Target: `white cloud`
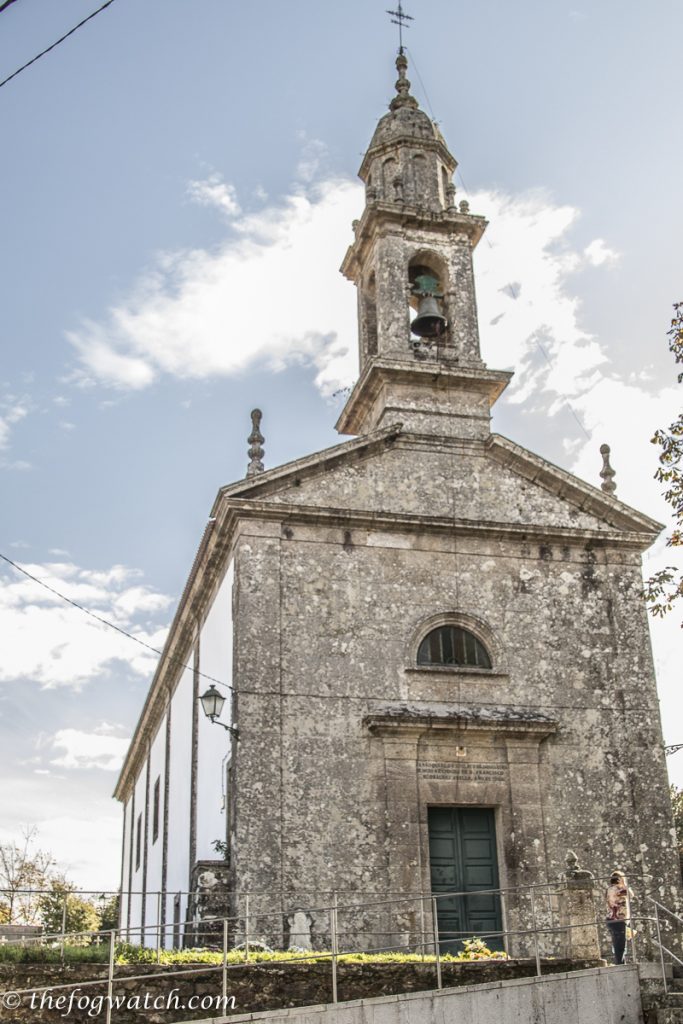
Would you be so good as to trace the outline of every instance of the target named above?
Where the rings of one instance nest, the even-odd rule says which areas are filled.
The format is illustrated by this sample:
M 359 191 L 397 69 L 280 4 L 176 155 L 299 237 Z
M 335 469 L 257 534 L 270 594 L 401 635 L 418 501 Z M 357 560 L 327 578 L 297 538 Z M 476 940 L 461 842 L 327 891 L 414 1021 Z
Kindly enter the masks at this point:
M 482 347 L 489 365 L 514 367 L 515 375 L 507 400 L 520 403 L 541 389 L 551 396 L 570 396 L 582 390 L 606 361 L 606 357 L 596 340 L 587 333 L 580 320 L 580 301 L 568 289 L 569 275 L 583 264 L 582 256 L 568 247 L 565 236 L 579 215 L 575 208 L 555 205 L 543 192 L 513 198 L 503 193 L 482 191 L 474 194 L 470 200 L 472 210 L 486 216 L 490 223 L 486 236 L 476 249 L 475 263 Z
M 584 256 L 591 265 L 598 266 L 605 264 L 615 263 L 619 259 L 619 255 L 616 251 L 609 248 L 603 239 L 597 238 L 590 243 L 584 250 Z
M 87 321 L 68 335 L 79 356 L 81 382 L 99 381 L 132 390 L 147 387 L 163 374 L 193 379 L 236 375 L 255 365 L 275 371 L 300 362 L 317 368 L 316 384 L 327 395 L 357 377 L 355 294 L 337 271 L 344 238 L 350 240 L 350 224 L 363 208 L 362 187 L 354 181 L 331 179 L 312 184 L 325 151 L 313 140 L 305 145 L 299 177 L 306 182 L 281 202 L 251 213 L 240 212 L 233 188 L 214 175 L 189 187 L 194 198 L 231 216 L 229 234 L 217 251 L 191 250 L 163 254 L 153 269 L 142 276 L 128 300 L 110 310 L 104 322 Z M 541 343 L 554 364 L 544 372 L 543 387 L 562 395 L 595 372 L 605 360 L 599 346 L 579 324 L 579 301 L 568 289 L 568 276 L 578 268 L 610 262 L 616 255 L 598 238 L 582 252 L 570 250 L 565 236 L 579 214 L 575 208 L 559 205 L 540 192 L 516 197 L 481 191 L 470 196 L 472 210 L 487 215 L 492 225 L 477 251 L 478 287 L 483 341 L 492 365 L 515 365 L 521 370 Z M 520 402 L 539 384 L 538 377 L 520 373 L 510 396 Z
M 91 733 L 75 729 L 61 729 L 54 735 L 52 744 L 55 751 L 60 752 L 50 763 L 55 766 L 70 769 L 88 769 L 97 768 L 107 771 L 119 771 L 131 738 L 111 735 L 111 727 L 103 723 Z
M 299 362 L 317 367 L 319 387 L 327 393 L 356 376 L 355 300 L 352 287 L 337 273 L 341 239 L 350 238 L 350 224 L 362 206 L 362 189 L 349 181 L 328 181 L 290 195 L 282 203 L 233 218 L 229 236 L 218 250 L 182 251 L 161 256 L 155 268 L 143 276 L 126 302 L 112 309 L 104 323 L 87 321 L 68 335 L 79 356 L 81 383 L 100 381 L 133 390 L 143 388 L 163 374 L 194 379 L 236 375 L 255 365 L 275 371 Z M 209 192 L 219 204 L 224 201 L 217 182 L 210 178 Z
M 18 398 L 12 395 L 6 395 L 0 399 L 0 450 L 9 448 L 9 444 L 11 431 L 13 427 L 28 415 L 28 404 L 26 400 Z
M 191 199 L 201 205 L 217 208 L 230 219 L 240 213 L 240 208 L 234 187 L 230 184 L 223 182 L 219 174 L 213 174 L 204 180 L 195 180 L 188 183 L 187 192 Z
M 150 676 L 158 658 L 128 638 L 69 605 L 36 583 L 9 570 L 2 569 L 0 595 L 0 633 L 3 637 L 3 656 L 0 662 L 0 681 L 31 680 L 46 687 L 67 686 L 78 688 L 104 674 L 116 663 L 124 663 L 136 674 Z M 26 570 L 63 594 L 157 649 L 163 645 L 167 628 L 158 622 L 159 615 L 167 611 L 173 599 L 141 584 L 139 572 L 119 565 L 103 571 L 86 570 L 68 562 L 54 562 L 43 565 L 25 565 Z

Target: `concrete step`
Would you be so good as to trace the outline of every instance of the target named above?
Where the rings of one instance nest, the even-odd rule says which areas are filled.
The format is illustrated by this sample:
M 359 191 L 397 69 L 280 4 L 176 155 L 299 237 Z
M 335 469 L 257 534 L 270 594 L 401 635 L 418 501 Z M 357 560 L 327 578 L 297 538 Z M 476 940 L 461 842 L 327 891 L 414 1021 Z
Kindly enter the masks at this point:
M 655 1004 L 650 1006 L 645 1010 L 644 1017 L 646 1024 L 683 1024 L 683 993 L 670 993 L 656 997 Z

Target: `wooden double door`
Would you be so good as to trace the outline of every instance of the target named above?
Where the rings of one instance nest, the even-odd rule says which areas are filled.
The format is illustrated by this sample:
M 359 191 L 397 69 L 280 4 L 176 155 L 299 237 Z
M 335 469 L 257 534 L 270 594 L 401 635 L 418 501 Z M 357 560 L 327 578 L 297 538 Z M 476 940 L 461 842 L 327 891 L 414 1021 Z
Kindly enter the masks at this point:
M 494 812 L 492 808 L 472 807 L 439 807 L 428 808 L 431 891 L 436 898 L 440 948 L 442 952 L 461 952 L 463 940 L 474 937 L 481 938 L 490 949 L 503 949 L 502 924 L 500 897 L 496 891 L 499 886 Z

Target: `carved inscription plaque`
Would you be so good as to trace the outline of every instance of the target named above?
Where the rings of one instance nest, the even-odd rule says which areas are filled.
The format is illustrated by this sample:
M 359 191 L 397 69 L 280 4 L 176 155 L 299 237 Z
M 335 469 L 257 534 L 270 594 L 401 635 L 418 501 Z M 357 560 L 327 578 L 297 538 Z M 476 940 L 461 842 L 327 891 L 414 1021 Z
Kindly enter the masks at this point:
M 431 781 L 455 781 L 489 783 L 503 782 L 506 778 L 506 766 L 499 763 L 480 763 L 433 761 L 419 761 L 418 766 L 418 773 L 421 778 Z

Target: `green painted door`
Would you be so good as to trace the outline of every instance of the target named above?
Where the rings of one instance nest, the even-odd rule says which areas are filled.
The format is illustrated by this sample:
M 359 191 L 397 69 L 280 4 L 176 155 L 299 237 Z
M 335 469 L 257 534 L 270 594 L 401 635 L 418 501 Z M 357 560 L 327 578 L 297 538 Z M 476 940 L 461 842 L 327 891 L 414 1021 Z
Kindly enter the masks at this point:
M 495 890 L 499 887 L 496 848 L 494 811 L 490 808 L 470 807 L 431 807 L 428 811 L 429 843 L 432 893 L 438 897 L 443 893 L 461 893 L 456 896 L 442 896 L 437 899 L 439 935 L 442 952 L 457 952 L 462 949 L 461 940 L 474 936 L 481 937 L 490 949 L 503 949 L 502 936 L 490 933 L 501 932 L 502 926 L 499 894 L 482 890 Z M 466 895 L 475 891 L 478 895 Z

